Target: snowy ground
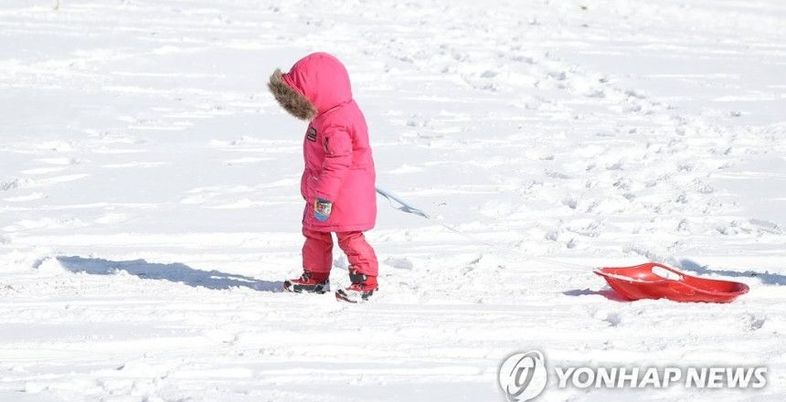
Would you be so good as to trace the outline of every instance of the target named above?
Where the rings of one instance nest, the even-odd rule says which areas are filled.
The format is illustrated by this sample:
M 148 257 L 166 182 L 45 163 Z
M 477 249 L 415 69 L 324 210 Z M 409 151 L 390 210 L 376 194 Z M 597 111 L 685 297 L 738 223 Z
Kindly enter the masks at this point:
M 548 390 L 540 400 L 781 401 L 786 393 L 786 117 L 786 6 L 780 1 L 432 1 L 414 2 L 206 1 L 64 1 L 56 11 L 51 1 L 5 0 L 0 8 L 0 401 L 502 401 L 495 377 L 499 361 L 516 350 L 544 349 L 551 364 L 646 365 L 768 365 L 770 385 L 762 391 L 699 391 L 677 388 L 645 392 Z M 373 303 L 358 306 L 336 303 L 332 297 L 280 294 L 280 281 L 299 272 L 301 198 L 298 193 L 303 125 L 282 112 L 265 89 L 268 74 L 313 50 L 332 51 L 346 62 L 371 128 L 380 184 L 438 217 L 435 222 L 397 212 L 381 199 L 378 228 L 368 234 L 381 259 L 381 291 Z M 666 301 L 619 302 L 609 297 L 592 267 L 640 263 L 649 260 L 667 261 L 694 273 L 738 280 L 751 285 L 751 292 L 731 305 L 677 304 Z M 336 255 L 334 286 L 347 284 L 345 259 Z

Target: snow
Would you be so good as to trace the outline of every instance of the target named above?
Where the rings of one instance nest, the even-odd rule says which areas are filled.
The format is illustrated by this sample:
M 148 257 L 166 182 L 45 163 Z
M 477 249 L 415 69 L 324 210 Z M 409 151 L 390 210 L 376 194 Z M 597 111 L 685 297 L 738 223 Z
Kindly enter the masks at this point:
M 501 360 L 515 351 L 544 350 L 549 363 L 643 366 L 767 365 L 770 383 L 764 390 L 581 390 L 548 388 L 540 400 L 780 401 L 786 392 L 786 231 L 786 119 L 786 5 L 774 0 L 559 1 L 291 2 L 177 0 L 63 1 L 55 11 L 54 2 L 6 0 L 0 10 L 0 401 L 500 401 L 496 371 Z M 330 297 L 279 293 L 282 279 L 299 274 L 301 200 L 298 193 L 303 125 L 282 112 L 265 88 L 269 73 L 316 49 L 334 52 L 348 65 L 356 97 L 369 120 L 380 184 L 434 217 L 433 221 L 396 211 L 381 197 L 378 227 L 367 235 L 381 258 L 381 290 L 368 305 L 340 304 Z M 591 270 L 598 266 L 632 265 L 649 260 L 668 262 L 694 274 L 746 282 L 752 291 L 730 305 L 678 304 L 666 301 L 619 302 Z M 332 285 L 347 285 L 346 258 L 337 254 Z

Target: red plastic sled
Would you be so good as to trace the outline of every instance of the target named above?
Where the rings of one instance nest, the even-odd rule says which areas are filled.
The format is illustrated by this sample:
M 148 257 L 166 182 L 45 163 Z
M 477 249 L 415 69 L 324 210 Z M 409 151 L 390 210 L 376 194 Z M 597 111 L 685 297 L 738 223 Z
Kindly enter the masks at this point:
M 732 301 L 739 296 L 748 292 L 750 288 L 745 284 L 731 281 L 707 279 L 689 275 L 662 264 L 656 263 L 646 263 L 640 265 L 628 267 L 606 267 L 597 269 L 593 271 L 604 278 L 612 289 L 625 298 L 631 300 L 664 298 L 679 302 L 694 302 L 727 303 Z

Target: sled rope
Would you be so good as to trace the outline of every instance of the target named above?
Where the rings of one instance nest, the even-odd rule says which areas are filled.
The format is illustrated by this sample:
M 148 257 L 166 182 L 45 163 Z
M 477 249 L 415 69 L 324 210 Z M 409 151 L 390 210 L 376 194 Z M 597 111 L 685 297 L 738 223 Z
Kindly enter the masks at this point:
M 405 213 L 416 215 L 424 218 L 448 230 L 476 243 L 481 244 L 490 248 L 506 252 L 512 252 L 520 254 L 530 260 L 544 262 L 569 267 L 585 267 L 585 265 L 564 262 L 542 257 L 538 257 L 524 254 L 524 252 L 507 248 L 479 239 L 472 235 L 458 229 L 454 226 L 438 221 L 431 215 L 418 208 L 415 207 L 403 200 L 398 196 L 391 192 L 376 186 L 376 192 L 386 199 L 391 207 Z

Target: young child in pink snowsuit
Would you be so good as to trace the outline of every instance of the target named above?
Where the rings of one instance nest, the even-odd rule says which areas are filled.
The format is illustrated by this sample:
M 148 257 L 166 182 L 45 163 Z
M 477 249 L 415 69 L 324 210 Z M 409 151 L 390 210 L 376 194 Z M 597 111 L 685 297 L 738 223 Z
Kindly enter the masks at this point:
M 348 257 L 351 286 L 336 292 L 336 298 L 354 302 L 368 299 L 377 288 L 378 263 L 374 250 L 365 240 L 363 232 L 374 228 L 376 216 L 375 169 L 369 142 L 367 126 L 363 114 L 353 99 L 347 70 L 338 59 L 328 53 L 313 53 L 300 60 L 286 73 L 276 70 L 270 78 L 269 87 L 276 99 L 285 110 L 299 119 L 309 121 L 304 140 L 305 169 L 301 179 L 301 193 L 306 202 L 303 218 L 303 234 L 306 239 L 302 251 L 304 271 L 300 278 L 285 281 L 284 286 L 287 291 L 322 293 L 329 291 L 329 275 L 332 265 L 332 232 L 336 233 L 339 246 Z

